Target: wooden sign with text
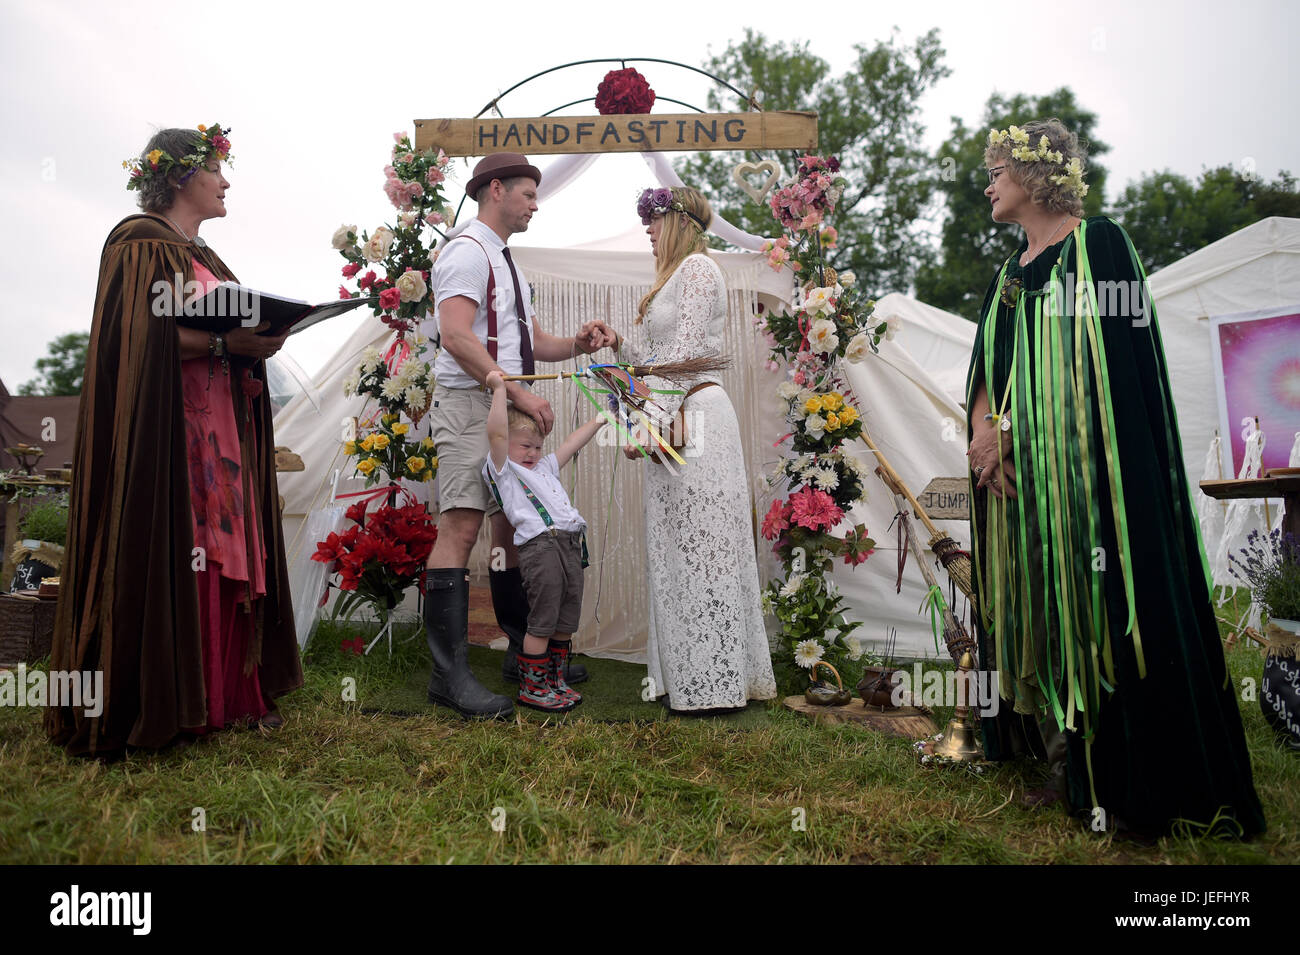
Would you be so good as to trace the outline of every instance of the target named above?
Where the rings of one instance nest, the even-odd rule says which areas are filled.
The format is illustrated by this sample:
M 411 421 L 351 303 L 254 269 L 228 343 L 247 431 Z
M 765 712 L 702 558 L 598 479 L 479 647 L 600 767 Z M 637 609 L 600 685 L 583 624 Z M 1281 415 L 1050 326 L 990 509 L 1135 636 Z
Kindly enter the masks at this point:
M 932 480 L 917 496 L 917 501 L 932 520 L 946 519 L 969 520 L 969 486 L 967 478 L 956 478 L 940 477 Z
M 441 148 L 449 157 L 480 156 L 501 151 L 541 154 L 668 151 L 748 150 L 788 148 L 812 152 L 818 144 L 816 112 L 774 111 L 741 113 L 661 114 L 519 118 L 435 119 L 415 120 L 415 148 L 420 151 Z

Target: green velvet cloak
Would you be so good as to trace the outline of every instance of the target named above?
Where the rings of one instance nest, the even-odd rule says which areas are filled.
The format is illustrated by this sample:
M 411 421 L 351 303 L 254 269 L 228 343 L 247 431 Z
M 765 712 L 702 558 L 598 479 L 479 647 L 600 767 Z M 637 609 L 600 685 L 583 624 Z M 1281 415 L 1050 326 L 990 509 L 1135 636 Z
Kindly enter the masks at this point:
M 1102 807 L 1109 821 L 1154 834 L 1171 830 L 1183 819 L 1198 827 L 1227 819 L 1228 830 L 1251 834 L 1266 826 L 1253 783 L 1234 687 L 1230 685 L 1211 602 L 1208 572 L 1189 492 L 1158 326 L 1139 260 L 1122 228 L 1097 216 L 1021 269 L 1018 250 L 995 278 L 984 300 L 967 385 L 968 407 L 984 381 L 994 413 L 1005 411 L 1012 427 L 1004 433 L 1014 454 L 1019 498 L 1004 503 L 971 485 L 976 627 L 982 667 L 997 671 L 1003 699 L 999 717 L 984 721 L 987 754 L 996 759 L 1042 748 L 1034 719 L 1051 720 L 1066 731 L 1069 805 L 1076 813 Z

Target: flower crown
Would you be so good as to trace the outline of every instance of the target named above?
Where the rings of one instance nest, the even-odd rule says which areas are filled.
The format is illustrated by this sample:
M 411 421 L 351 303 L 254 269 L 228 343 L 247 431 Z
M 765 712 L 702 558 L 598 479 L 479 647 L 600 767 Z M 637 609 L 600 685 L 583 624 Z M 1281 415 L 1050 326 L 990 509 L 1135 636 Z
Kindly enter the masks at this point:
M 177 185 L 181 185 L 211 159 L 227 163 L 231 146 L 226 134 L 230 131 L 216 124 L 210 127 L 200 124 L 197 128 L 200 135 L 193 151 L 177 159 L 162 149 L 151 150 L 143 159 L 135 158 L 123 161 L 122 166 L 130 171 L 127 189 L 132 190 L 141 190 L 146 182 L 158 176 L 166 177 L 177 166 L 186 168 Z
M 664 187 L 655 189 L 645 188 L 638 199 L 637 210 L 643 225 L 649 225 L 654 215 L 665 215 L 671 211 L 683 213 L 695 222 L 702 231 L 707 231 L 707 224 L 685 207 L 681 200 L 675 196 L 672 189 Z
M 1030 136 L 1026 131 L 1015 125 L 1010 125 L 1007 130 L 990 129 L 988 140 L 989 147 L 998 147 L 1011 142 L 1010 156 L 1021 163 L 1046 162 L 1062 166 L 1063 172 L 1049 177 L 1051 181 L 1081 199 L 1087 195 L 1088 187 L 1083 181 L 1083 169 L 1079 158 L 1073 156 L 1067 163 L 1060 151 L 1051 149 L 1050 142 L 1046 135 L 1041 136 L 1036 148 L 1030 145 Z

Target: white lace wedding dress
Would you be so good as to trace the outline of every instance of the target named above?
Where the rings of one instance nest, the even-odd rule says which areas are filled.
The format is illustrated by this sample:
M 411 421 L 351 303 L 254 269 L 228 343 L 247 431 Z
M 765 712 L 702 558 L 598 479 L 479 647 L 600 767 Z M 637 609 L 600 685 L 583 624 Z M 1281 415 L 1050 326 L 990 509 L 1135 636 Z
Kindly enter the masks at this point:
M 644 503 L 649 581 L 648 674 L 658 695 L 667 694 L 672 709 L 682 711 L 742 707 L 751 699 L 773 699 L 776 689 L 762 615 L 747 478 L 736 412 L 721 386 L 704 388 L 686 400 L 688 448 L 681 452 L 685 466 L 644 460 Z M 687 257 L 656 296 L 630 348 L 633 363 L 665 362 L 720 354 L 726 317 L 726 287 L 720 268 L 709 258 L 699 254 Z M 652 388 L 688 390 L 701 382 L 719 380 L 715 374 L 688 380 L 646 379 Z M 653 395 L 655 403 L 670 415 L 678 411 L 682 395 Z

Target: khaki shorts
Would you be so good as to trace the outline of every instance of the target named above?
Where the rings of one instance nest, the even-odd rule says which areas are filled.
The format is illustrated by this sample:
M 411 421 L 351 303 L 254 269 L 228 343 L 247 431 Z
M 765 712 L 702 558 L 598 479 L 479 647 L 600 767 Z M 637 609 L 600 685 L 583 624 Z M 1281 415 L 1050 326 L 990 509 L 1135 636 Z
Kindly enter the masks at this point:
M 435 385 L 429 417 L 438 463 L 436 478 L 439 510 L 443 512 L 459 508 L 471 509 L 491 515 L 501 511 L 483 479 L 482 469 L 489 452 L 486 424 L 491 405 L 491 394 L 478 388 L 460 389 L 445 388 Z
M 520 570 L 529 603 L 527 634 L 539 637 L 550 637 L 556 633 L 573 634 L 578 629 L 581 615 L 583 587 L 583 569 L 581 563 L 581 533 L 559 530 L 549 530 L 525 542 L 518 549 Z

